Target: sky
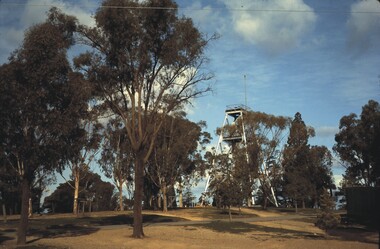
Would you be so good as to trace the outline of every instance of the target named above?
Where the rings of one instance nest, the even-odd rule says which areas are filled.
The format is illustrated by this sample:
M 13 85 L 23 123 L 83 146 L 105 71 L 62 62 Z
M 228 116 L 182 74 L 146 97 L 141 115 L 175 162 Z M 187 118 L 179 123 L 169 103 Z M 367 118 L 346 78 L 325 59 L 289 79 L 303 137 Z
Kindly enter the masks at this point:
M 334 136 L 339 130 L 339 118 L 352 113 L 360 115 L 361 109 L 370 99 L 380 102 L 380 3 L 375 0 L 230 0 L 196 1 L 178 0 L 179 14 L 192 18 L 195 25 L 207 38 L 217 33 L 219 38 L 210 42 L 205 54 L 210 59 L 207 68 L 216 76 L 212 79 L 213 91 L 207 95 L 194 101 L 188 112 L 188 118 L 195 122 L 202 120 L 207 122 L 209 131 L 214 138 L 212 146 L 216 146 L 217 140 L 215 130 L 223 124 L 224 112 L 228 105 L 245 104 L 253 110 L 275 115 L 294 117 L 295 112 L 300 112 L 305 123 L 315 129 L 317 135 L 309 141 L 311 145 L 324 145 L 331 149 L 334 144 Z M 44 20 L 46 11 L 53 5 L 58 7 L 66 13 L 75 15 L 82 24 L 95 25 L 92 17 L 100 1 L 82 0 L 68 0 L 64 1 L 50 0 L 0 0 L 0 64 L 5 63 L 11 52 L 21 44 L 25 30 L 32 25 Z M 335 161 L 333 170 L 337 185 L 344 169 Z

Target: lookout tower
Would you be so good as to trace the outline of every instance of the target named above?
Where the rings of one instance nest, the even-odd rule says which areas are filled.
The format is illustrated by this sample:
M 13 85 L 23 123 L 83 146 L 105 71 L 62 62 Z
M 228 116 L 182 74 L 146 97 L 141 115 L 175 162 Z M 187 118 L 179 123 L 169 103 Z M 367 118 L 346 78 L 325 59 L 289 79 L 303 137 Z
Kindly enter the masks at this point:
M 244 117 L 246 113 L 249 109 L 246 105 L 230 105 L 226 107 L 224 121 L 219 135 L 218 142 L 216 148 L 216 154 L 227 154 L 232 158 L 232 151 L 234 147 L 238 144 L 242 146 L 246 147 L 246 137 L 244 123 Z M 210 185 L 211 176 L 208 176 L 207 179 L 204 194 L 208 193 L 209 183 Z M 232 130 L 234 131 L 224 129 L 225 127 L 232 126 L 236 126 L 240 126 Z M 248 155 L 247 158 L 248 161 Z
M 231 150 L 233 144 L 242 143 L 246 147 L 246 137 L 244 123 L 244 117 L 248 109 L 245 105 L 231 105 L 226 108 L 224 121 L 223 124 L 222 129 L 229 125 L 237 125 L 241 126 L 236 128 L 233 133 L 229 132 L 225 130 L 222 130 L 219 136 L 218 143 L 216 149 L 217 153 L 223 153 L 223 144 L 226 143 L 229 145 L 229 150 Z
M 243 105 L 228 105 L 225 111 L 225 115 L 222 127 L 219 134 L 218 142 L 216 148 L 216 154 L 226 154 L 232 158 L 233 156 L 233 149 L 239 146 L 246 149 L 247 145 L 246 128 L 244 119 L 247 114 L 250 110 L 247 106 Z M 263 165 L 259 166 L 259 178 L 255 180 L 255 185 L 269 185 L 271 195 L 269 198 L 272 203 L 276 206 L 278 206 L 273 187 L 271 186 L 271 182 L 268 177 L 270 172 L 264 162 Z M 210 174 L 207 178 L 205 189 L 203 195 L 204 199 L 208 193 L 208 189 L 210 184 L 211 177 Z M 247 161 L 249 160 L 248 153 L 246 153 L 246 157 Z M 252 187 L 252 196 L 256 195 L 255 194 Z M 252 204 L 254 204 L 254 198 L 248 202 L 252 201 Z M 234 129 L 228 129 L 227 127 L 232 128 Z

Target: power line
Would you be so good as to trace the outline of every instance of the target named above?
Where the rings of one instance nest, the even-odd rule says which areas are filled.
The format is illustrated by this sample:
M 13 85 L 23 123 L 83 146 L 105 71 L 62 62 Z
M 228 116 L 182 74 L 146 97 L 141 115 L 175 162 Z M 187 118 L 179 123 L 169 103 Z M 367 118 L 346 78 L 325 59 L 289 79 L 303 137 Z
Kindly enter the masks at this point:
M 120 6 L 108 5 L 104 6 L 92 5 L 86 5 L 86 7 L 93 8 L 116 9 L 141 10 L 172 10 L 195 11 L 208 11 L 223 10 L 245 12 L 267 12 L 290 13 L 325 13 L 329 14 L 338 13 L 342 13 L 367 14 L 380 14 L 380 11 L 343 11 L 334 9 L 330 10 L 329 9 L 319 10 L 297 9 L 279 9 L 247 8 L 243 7 L 239 8 L 223 7 L 207 7 L 203 8 L 189 7 L 179 7 L 177 8 L 171 7 L 133 6 Z M 29 7 L 64 7 L 64 5 L 50 4 L 29 4 L 25 3 L 3 2 L 0 1 L 0 6 Z

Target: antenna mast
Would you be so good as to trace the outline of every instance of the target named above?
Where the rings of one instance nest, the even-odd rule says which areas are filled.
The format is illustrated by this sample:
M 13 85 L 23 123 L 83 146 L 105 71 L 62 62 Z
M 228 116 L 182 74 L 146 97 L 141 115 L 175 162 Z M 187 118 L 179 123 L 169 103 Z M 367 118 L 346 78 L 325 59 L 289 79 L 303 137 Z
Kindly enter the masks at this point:
M 248 106 L 247 103 L 247 90 L 246 79 L 246 75 L 244 75 L 244 86 L 245 100 L 245 106 L 247 107 Z

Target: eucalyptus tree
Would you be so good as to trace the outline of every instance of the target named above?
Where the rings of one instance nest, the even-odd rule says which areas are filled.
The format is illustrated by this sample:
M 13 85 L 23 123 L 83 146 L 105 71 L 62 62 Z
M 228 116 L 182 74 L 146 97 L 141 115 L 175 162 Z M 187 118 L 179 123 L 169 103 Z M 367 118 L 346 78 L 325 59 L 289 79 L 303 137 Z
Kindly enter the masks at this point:
M 28 224 L 28 210 L 31 184 L 35 179 L 35 174 L 37 170 L 46 174 L 50 173 L 60 165 L 64 165 L 67 158 L 65 153 L 70 145 L 63 142 L 63 138 L 75 130 L 80 119 L 81 112 L 87 110 L 87 105 L 82 101 L 81 86 L 82 78 L 80 74 L 72 72 L 70 65 L 67 59 L 67 51 L 73 43 L 73 35 L 76 25 L 76 19 L 62 14 L 53 8 L 49 13 L 47 20 L 43 23 L 33 26 L 25 33 L 24 40 L 20 48 L 11 55 L 8 62 L 0 67 L 0 133 L 1 155 L 18 176 L 22 193 L 22 202 L 20 223 L 17 234 L 17 244 L 25 244 Z
M 340 158 L 343 165 L 346 169 L 344 179 L 348 185 L 358 185 L 372 187 L 380 185 L 380 107 L 379 103 L 371 99 L 367 104 L 362 107 L 362 111 L 360 117 L 355 114 L 344 116 L 340 119 L 339 131 L 335 136 L 336 143 L 333 148 L 334 150 Z
M 210 86 L 204 83 L 211 79 L 212 75 L 205 70 L 204 66 L 207 61 L 203 53 L 209 41 L 198 31 L 190 18 L 178 17 L 177 4 L 170 0 L 150 0 L 144 1 L 122 0 L 105 0 L 95 14 L 96 28 L 81 26 L 80 33 L 83 43 L 90 46 L 90 50 L 75 59 L 75 65 L 96 88 L 98 99 L 123 121 L 126 133 L 130 141 L 132 150 L 135 156 L 134 169 L 134 216 L 133 237 L 143 238 L 142 212 L 144 168 L 153 150 L 157 135 L 167 115 L 174 111 L 181 109 L 193 99 L 202 95 L 210 90 Z
M 86 208 L 89 212 L 94 211 L 105 211 L 112 210 L 113 206 L 112 199 L 114 188 L 112 184 L 108 182 L 104 182 L 98 174 L 89 171 L 84 176 L 80 182 L 79 190 L 79 198 L 81 199 L 82 211 Z M 46 208 L 50 208 L 53 212 L 63 213 L 67 213 L 72 212 L 73 194 L 73 190 L 72 185 L 74 185 L 74 180 L 69 180 L 69 181 L 61 183 L 49 196 L 45 197 L 43 206 Z
M 260 112 L 248 112 L 244 119 L 244 123 L 247 140 L 247 152 L 253 164 L 256 164 L 258 175 L 257 179 L 260 184 L 260 189 L 263 199 L 263 208 L 266 208 L 268 200 L 277 206 L 277 193 L 275 192 L 279 187 L 279 183 L 283 173 L 281 162 L 283 158 L 283 154 L 284 140 L 288 134 L 290 123 L 290 119 L 287 117 L 273 115 Z
M 307 170 L 306 175 L 312 185 L 312 191 L 310 194 L 310 196 L 313 201 L 314 207 L 317 207 L 320 200 L 320 197 L 323 193 L 324 189 L 330 189 L 330 191 L 335 187 L 333 178 L 332 169 L 332 156 L 330 150 L 325 146 L 311 146 L 310 150 L 308 167 Z
M 283 142 L 290 124 L 289 118 L 280 116 L 276 116 L 260 112 L 246 111 L 241 118 L 238 118 L 234 124 L 228 125 L 218 129 L 217 133 L 220 135 L 223 132 L 224 137 L 236 136 L 241 137 L 245 136 L 245 139 L 238 143 L 232 144 L 231 152 L 235 166 L 234 171 L 235 179 L 239 174 L 240 184 L 248 200 L 248 205 L 250 205 L 253 189 L 259 185 L 261 193 L 263 194 L 264 208 L 266 208 L 268 198 L 272 203 L 276 203 L 276 198 L 270 198 L 275 196 L 273 186 L 278 182 L 282 175 L 282 171 L 280 165 L 282 158 L 282 150 Z M 244 131 L 244 134 L 239 134 Z
M 236 168 L 236 157 L 232 157 L 227 154 L 219 154 L 213 153 L 212 157 L 213 167 L 210 173 L 212 176 L 209 187 L 209 191 L 210 191 L 214 199 L 213 203 L 219 208 L 227 208 L 229 213 L 230 221 L 232 217 L 231 214 L 231 206 L 237 206 L 241 207 L 247 195 L 246 191 L 244 189 L 245 184 L 242 184 L 242 180 L 243 180 L 241 172 L 237 166 Z
M 201 152 L 205 145 L 210 141 L 210 134 L 201 130 L 206 127 L 204 122 L 194 123 L 186 119 L 184 114 L 173 116 L 167 116 L 162 125 L 162 129 L 159 131 L 153 151 L 148 161 L 147 168 L 146 170 L 148 175 L 158 188 L 159 186 L 163 199 L 163 211 L 167 213 L 168 201 L 167 190 L 174 187 L 177 182 L 182 182 L 182 179 L 198 170 L 198 168 L 202 166 L 203 161 Z
M 79 188 L 80 182 L 90 170 L 91 165 L 95 160 L 96 156 L 100 150 L 102 126 L 98 121 L 99 116 L 96 110 L 89 109 L 85 112 L 82 112 L 82 116 L 76 130 L 67 136 L 65 138 L 65 142 L 71 145 L 68 151 L 69 156 L 65 168 L 70 170 L 71 172 L 70 178 L 73 180 L 72 182 L 66 179 L 66 181 L 74 191 L 73 205 L 73 214 L 78 214 L 78 206 Z M 62 171 L 64 168 L 61 168 L 59 171 L 62 177 L 65 179 L 64 175 Z M 83 98 L 84 99 L 90 95 L 86 94 Z
M 123 185 L 131 186 L 133 178 L 133 167 L 134 157 L 127 134 L 124 131 L 123 124 L 120 119 L 112 119 L 108 123 L 104 133 L 104 137 L 103 139 L 101 157 L 98 161 L 101 166 L 104 173 L 106 177 L 111 178 L 116 186 L 119 192 L 119 210 L 122 211 L 124 210 L 123 193 Z

